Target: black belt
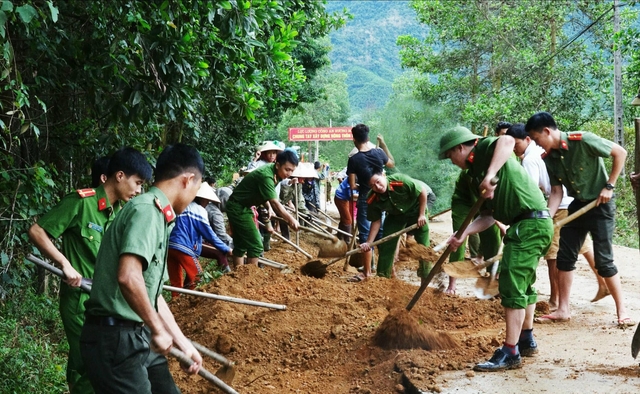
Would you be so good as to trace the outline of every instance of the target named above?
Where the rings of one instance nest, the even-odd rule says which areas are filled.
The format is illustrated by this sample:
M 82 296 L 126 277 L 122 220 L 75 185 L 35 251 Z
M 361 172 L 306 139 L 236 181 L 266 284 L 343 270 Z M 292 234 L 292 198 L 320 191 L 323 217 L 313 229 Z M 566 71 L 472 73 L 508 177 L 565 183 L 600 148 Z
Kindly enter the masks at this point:
M 540 211 L 534 211 L 526 212 L 515 217 L 512 223 L 516 223 L 522 220 L 529 219 L 543 219 L 550 218 L 550 214 L 548 210 L 544 210 Z
M 136 328 L 143 327 L 144 323 L 107 316 L 100 316 L 86 315 L 85 324 L 104 326 L 112 326 L 125 327 Z

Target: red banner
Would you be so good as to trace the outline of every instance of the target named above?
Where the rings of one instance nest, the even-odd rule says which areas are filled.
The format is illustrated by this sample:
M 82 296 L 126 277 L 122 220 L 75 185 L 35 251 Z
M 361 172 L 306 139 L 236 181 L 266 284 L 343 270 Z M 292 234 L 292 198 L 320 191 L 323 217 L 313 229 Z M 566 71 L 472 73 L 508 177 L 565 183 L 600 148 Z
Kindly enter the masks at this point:
M 322 141 L 345 140 L 352 140 L 351 127 L 302 127 L 298 128 L 289 128 L 288 131 L 290 141 Z

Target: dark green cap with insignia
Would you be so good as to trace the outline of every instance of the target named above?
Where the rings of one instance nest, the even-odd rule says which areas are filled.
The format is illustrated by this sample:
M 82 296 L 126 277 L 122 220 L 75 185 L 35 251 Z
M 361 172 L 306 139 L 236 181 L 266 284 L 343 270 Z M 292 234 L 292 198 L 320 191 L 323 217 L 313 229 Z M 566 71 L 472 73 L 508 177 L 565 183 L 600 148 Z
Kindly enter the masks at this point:
M 457 126 L 447 131 L 441 138 L 440 141 L 439 159 L 442 160 L 446 158 L 446 152 L 451 149 L 460 144 L 475 140 L 479 138 L 479 136 L 474 134 L 468 129 L 462 126 Z

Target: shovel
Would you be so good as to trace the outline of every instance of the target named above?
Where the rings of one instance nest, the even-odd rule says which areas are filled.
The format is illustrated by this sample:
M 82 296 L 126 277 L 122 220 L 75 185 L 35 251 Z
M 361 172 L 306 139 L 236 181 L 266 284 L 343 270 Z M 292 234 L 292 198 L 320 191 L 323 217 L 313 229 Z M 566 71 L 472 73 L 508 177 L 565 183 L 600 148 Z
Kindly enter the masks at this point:
M 427 277 L 423 279 L 420 287 L 414 296 L 410 301 L 406 308 L 407 311 L 410 311 L 420 298 L 433 278 L 440 270 L 440 268 L 452 251 L 451 245 L 448 245 L 446 249 L 432 268 Z M 471 208 L 461 226 L 456 233 L 456 238 L 460 237 L 467 227 L 471 222 L 486 199 L 484 196 L 485 191 L 483 190 L 480 196 Z M 491 180 L 491 184 L 495 185 L 498 181 L 497 176 Z
M 215 375 L 226 383 L 231 384 L 232 383 L 236 373 L 234 364 L 223 356 L 194 341 L 191 341 L 192 345 L 201 353 L 210 357 L 222 365 L 222 367 L 217 371 Z
M 452 277 L 457 278 L 481 278 L 480 270 L 489 266 L 498 261 L 502 258 L 502 254 L 501 253 L 485 261 L 480 264 L 475 264 L 471 261 L 463 261 L 446 264 L 443 265 L 443 269 L 446 274 Z
M 632 356 L 635 360 L 640 350 L 640 323 L 636 329 L 636 330 L 632 339 L 631 350 Z
M 223 301 L 268 308 L 279 310 L 285 310 L 287 309 L 286 305 L 275 304 L 251 300 L 240 298 L 208 293 L 192 290 L 163 285 L 163 290 L 171 291 L 191 295 Z M 47 270 L 59 277 L 64 278 L 64 273 L 56 267 L 30 254 L 26 258 L 26 259 Z M 83 277 L 80 288 L 87 293 L 91 293 L 92 280 Z
M 318 257 L 339 257 L 344 256 L 347 251 L 347 246 L 345 242 L 332 235 L 307 227 L 299 226 L 300 230 L 306 231 L 318 236 L 332 241 L 319 244 L 319 250 Z
M 307 263 L 301 267 L 301 272 L 305 275 L 317 278 L 323 278 L 327 272 L 327 267 L 344 258 L 362 252 L 360 248 L 350 250 L 345 253 L 343 252 L 341 256 L 325 264 L 318 260 L 314 260 Z M 369 244 L 372 247 L 379 245 L 403 234 L 409 232 L 419 227 L 416 223 L 404 229 L 382 238 Z M 319 257 L 335 257 L 335 255 L 323 255 L 319 252 Z
M 201 366 L 197 374 L 199 375 L 208 381 L 213 384 L 227 394 L 239 394 L 233 388 L 229 386 L 222 380 Z M 168 353 L 175 358 L 188 367 L 192 365 L 194 362 L 181 351 L 174 347 L 172 347 Z
M 343 256 L 347 250 L 347 246 L 345 242 L 339 239 L 335 236 L 321 229 L 319 229 L 323 231 L 320 231 L 314 228 L 299 225 L 299 229 L 313 234 L 318 236 L 332 241 L 333 242 L 319 244 L 319 257 L 334 257 Z M 278 217 L 277 216 L 276 219 L 284 220 Z
M 279 239 L 288 244 L 300 252 L 308 258 L 310 259 L 314 257 L 312 255 L 305 251 L 297 245 L 286 238 L 277 232 L 273 231 L 272 235 L 274 235 Z M 258 224 L 263 227 L 266 228 L 266 227 L 262 222 L 258 221 Z
M 481 264 L 477 265 L 470 261 L 461 261 L 443 265 L 443 270 L 450 276 L 457 278 L 480 278 L 481 276 L 479 272 L 481 269 L 486 267 L 501 258 L 501 254 L 497 255 Z M 554 223 L 554 227 L 557 228 L 561 227 L 587 212 L 595 206 L 595 200 L 587 205 L 570 215 Z
M 477 279 L 474 291 L 474 293 L 478 299 L 488 300 L 494 297 L 499 294 L 499 289 L 498 282 L 496 278 L 498 268 L 498 264 L 496 264 L 492 267 L 491 272 L 489 277 L 481 277 Z

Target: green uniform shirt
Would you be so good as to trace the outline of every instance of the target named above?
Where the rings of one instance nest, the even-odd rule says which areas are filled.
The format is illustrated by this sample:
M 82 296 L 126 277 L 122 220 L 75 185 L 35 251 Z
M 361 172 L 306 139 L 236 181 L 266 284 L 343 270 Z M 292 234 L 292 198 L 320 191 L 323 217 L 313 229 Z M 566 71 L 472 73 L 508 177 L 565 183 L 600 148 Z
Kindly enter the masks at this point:
M 367 219 L 370 221 L 376 221 L 382 219 L 382 212 L 386 212 L 391 215 L 418 214 L 419 204 L 419 197 L 424 186 L 426 190 L 426 185 L 422 182 L 400 173 L 396 173 L 387 176 L 388 183 L 386 192 L 382 194 L 374 193 L 372 189 L 368 195 L 368 202 Z
M 493 218 L 507 225 L 511 224 L 514 218 L 526 212 L 546 210 L 546 203 L 542 193 L 535 182 L 512 155 L 497 173 L 498 181 L 493 198 L 485 201 L 482 208 L 491 210 Z M 494 153 L 497 137 L 480 138 L 478 143 L 467 158 L 468 172 L 477 188 L 484 178 Z
M 87 313 L 96 316 L 109 316 L 139 322 L 143 321 L 131 308 L 121 293 L 117 278 L 119 259 L 122 254 L 133 254 L 141 257 L 144 263 L 142 269 L 149 300 L 157 311 L 157 299 L 160 294 L 163 282 L 168 278 L 166 267 L 169 235 L 174 224 L 175 215 L 164 192 L 153 186 L 149 191 L 129 201 L 118 215 L 105 235 L 103 244 L 99 251 L 91 294 L 85 305 Z
M 234 190 L 230 198 L 242 206 L 247 207 L 260 205 L 269 200 L 278 198 L 275 188 L 279 181 L 276 175 L 275 164 L 269 164 L 261 167 L 247 174 Z
M 552 149 L 544 158 L 550 178 L 550 182 L 552 186 L 563 184 L 566 188 L 568 195 L 582 201 L 589 201 L 597 198 L 608 181 L 608 176 L 604 164 L 603 158 L 610 156 L 614 142 L 601 138 L 590 132 L 576 132 L 570 133 L 560 132 L 562 146 L 558 149 Z
M 472 179 L 466 170 L 462 170 L 458 177 L 455 184 L 454 191 L 452 195 L 451 205 L 453 210 L 453 206 L 463 206 L 470 208 L 477 199 L 479 194 L 477 188 L 472 186 Z
M 42 227 L 51 237 L 56 238 L 62 236 L 62 253 L 69 261 L 75 270 L 79 272 L 84 278 L 93 278 L 96 259 L 97 254 L 106 229 L 115 218 L 115 213 L 120 210 L 120 205 L 111 206 L 103 186 L 102 185 L 94 189 L 84 189 L 68 194 L 54 207 L 37 221 L 38 225 Z M 61 294 L 75 290 L 62 281 Z M 95 194 L 91 195 L 94 190 Z

